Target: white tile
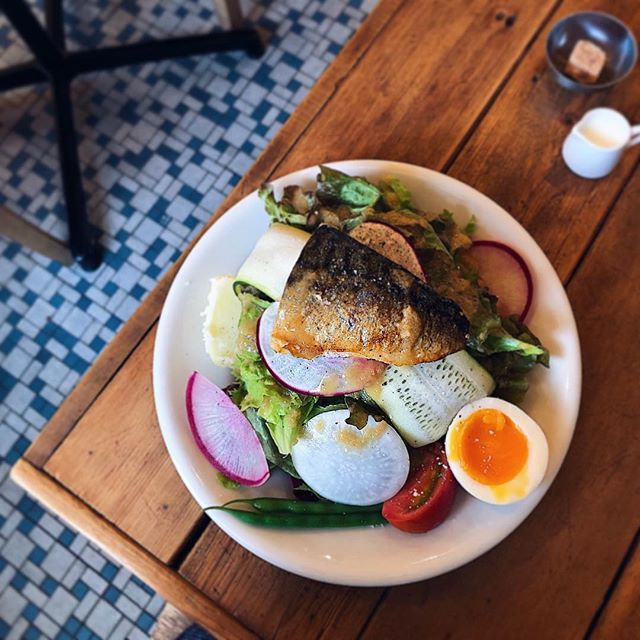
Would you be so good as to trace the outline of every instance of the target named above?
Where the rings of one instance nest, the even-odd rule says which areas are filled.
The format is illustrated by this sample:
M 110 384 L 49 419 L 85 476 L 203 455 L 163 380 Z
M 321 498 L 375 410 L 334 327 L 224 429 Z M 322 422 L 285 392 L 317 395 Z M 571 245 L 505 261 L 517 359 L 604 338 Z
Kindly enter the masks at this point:
M 34 544 L 25 536 L 19 531 L 14 531 L 10 537 L 2 550 L 3 556 L 8 559 L 14 567 L 21 567 L 31 552 L 34 548 Z
M 27 605 L 27 600 L 11 586 L 5 588 L 0 599 L 0 618 L 10 625 L 13 625 L 17 620 L 22 610 Z
M 57 635 L 60 630 L 60 626 L 56 624 L 47 616 L 41 613 L 34 619 L 34 626 L 40 630 L 44 635 L 45 638 L 49 638 L 53 639 Z
M 14 623 L 13 622 L 9 633 L 6 638 L 6 640 L 19 640 L 23 638 L 26 631 L 29 625 L 28 620 L 21 618 Z
M 99 601 L 86 619 L 86 626 L 96 633 L 100 638 L 109 638 L 111 632 L 122 618 L 121 614 L 106 601 Z
M 60 545 L 55 545 L 49 552 L 42 563 L 42 569 L 49 574 L 55 579 L 60 580 L 64 575 L 73 561 L 73 558 L 72 554 Z
M 55 590 L 47 602 L 44 606 L 44 610 L 49 617 L 62 626 L 74 610 L 78 603 L 76 598 L 64 588 L 59 585 Z

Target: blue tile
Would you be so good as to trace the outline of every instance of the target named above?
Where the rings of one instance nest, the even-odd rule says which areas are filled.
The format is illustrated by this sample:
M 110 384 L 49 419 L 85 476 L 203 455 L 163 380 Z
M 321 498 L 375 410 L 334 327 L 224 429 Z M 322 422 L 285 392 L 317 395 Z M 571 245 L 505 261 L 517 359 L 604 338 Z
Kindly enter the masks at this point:
M 73 636 L 77 633 L 81 626 L 81 622 L 76 618 L 71 615 L 64 625 L 63 629 L 67 632 Z
M 148 632 L 151 628 L 153 624 L 154 620 L 148 613 L 142 612 L 136 621 L 136 625 L 145 632 Z
M 58 536 L 58 541 L 66 547 L 69 547 L 78 535 L 71 530 L 65 527 L 64 531 Z
M 115 604 L 122 592 L 118 589 L 112 585 L 108 587 L 106 591 L 104 592 L 103 597 L 111 604 Z
M 36 566 L 40 565 L 46 556 L 46 552 L 41 547 L 37 546 L 30 552 L 29 558 Z
M 39 640 L 42 636 L 39 630 L 34 626 L 30 625 L 25 632 L 23 636 L 23 640 Z
M 39 588 L 47 595 L 52 595 L 56 589 L 58 585 L 58 583 L 50 577 L 48 575 L 43 581 Z
M 100 573 L 101 573 L 102 577 L 109 581 L 110 581 L 114 578 L 118 571 L 118 567 L 114 564 L 110 562 L 107 562 L 102 569 Z
M 24 588 L 27 583 L 27 579 L 22 573 L 18 571 L 15 575 L 11 581 L 11 585 L 18 591 L 21 592 Z
M 22 617 L 31 622 L 33 622 L 37 616 L 39 612 L 37 607 L 32 603 L 28 603 L 25 607 L 22 612 Z
M 71 590 L 72 594 L 79 600 L 82 600 L 89 590 L 89 587 L 82 580 L 78 580 L 74 585 Z

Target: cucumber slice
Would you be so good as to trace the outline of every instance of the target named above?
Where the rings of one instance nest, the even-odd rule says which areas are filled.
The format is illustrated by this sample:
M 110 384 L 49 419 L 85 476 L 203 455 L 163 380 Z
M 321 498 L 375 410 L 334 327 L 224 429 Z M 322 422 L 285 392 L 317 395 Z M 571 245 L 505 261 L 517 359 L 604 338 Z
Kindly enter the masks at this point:
M 241 304 L 233 289 L 235 278 L 231 276 L 220 276 L 211 279 L 211 285 L 206 308 L 203 313 L 204 318 L 202 330 L 205 349 L 215 365 L 222 367 L 231 367 L 234 360 L 238 335 L 238 326 L 241 310 Z
M 249 284 L 262 292 L 272 299 L 277 301 L 281 298 L 290 273 L 310 235 L 309 233 L 293 227 L 279 223 L 273 223 L 258 241 L 253 251 L 240 268 L 236 280 Z
M 456 413 L 466 404 L 487 396 L 493 391 L 495 384 L 488 372 L 465 351 L 459 351 L 435 362 L 409 366 L 389 366 L 381 382 L 366 388 L 366 392 L 386 414 L 407 443 L 415 448 L 434 442 L 444 436 Z

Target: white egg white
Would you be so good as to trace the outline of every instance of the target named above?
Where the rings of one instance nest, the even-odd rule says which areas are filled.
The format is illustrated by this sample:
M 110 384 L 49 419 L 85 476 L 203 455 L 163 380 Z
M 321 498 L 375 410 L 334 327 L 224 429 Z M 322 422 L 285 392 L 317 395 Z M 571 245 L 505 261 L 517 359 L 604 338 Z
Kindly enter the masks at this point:
M 537 423 L 520 408 L 502 399 L 487 397 L 466 405 L 457 413 L 448 430 L 445 442 L 446 453 L 450 467 L 456 479 L 465 490 L 478 499 L 488 503 L 501 505 L 508 504 L 524 499 L 540 484 L 546 472 L 548 461 L 548 445 L 544 433 Z M 501 412 L 508 417 L 526 438 L 528 443 L 528 458 L 522 469 L 510 480 L 504 483 L 495 485 L 484 484 L 471 477 L 464 467 L 463 461 L 455 453 L 461 449 L 458 445 L 464 421 L 474 413 L 483 409 L 493 409 Z
M 373 505 L 384 501 L 395 495 L 405 483 L 409 470 L 409 456 L 406 446 L 396 431 L 386 421 L 376 422 L 371 416 L 363 430 L 345 422 L 351 413 L 345 409 L 327 412 L 314 417 L 305 425 L 303 433 L 291 450 L 293 465 L 303 481 L 322 497 L 340 503 L 352 505 Z

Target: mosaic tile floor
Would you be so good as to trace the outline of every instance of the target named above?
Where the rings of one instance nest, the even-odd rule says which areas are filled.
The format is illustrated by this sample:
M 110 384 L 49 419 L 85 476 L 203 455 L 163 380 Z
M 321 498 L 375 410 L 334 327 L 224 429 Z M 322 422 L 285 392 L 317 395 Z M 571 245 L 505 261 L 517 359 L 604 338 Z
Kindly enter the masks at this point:
M 146 638 L 163 602 L 153 591 L 37 504 L 8 479 L 9 467 L 18 459 L 91 363 L 271 138 L 373 6 L 376 0 L 262 0 L 244 5 L 247 16 L 275 33 L 265 57 L 254 61 L 241 54 L 227 54 L 135 67 L 81 78 L 75 86 L 74 101 L 81 138 L 80 152 L 93 220 L 102 228 L 106 262 L 96 273 L 86 274 L 76 267 L 65 268 L 0 237 L 0 638 L 127 639 Z M 65 238 L 51 110 L 46 90 L 27 89 L 0 96 L 0 201 L 60 238 Z M 67 31 L 71 48 L 134 41 L 142 37 L 196 32 L 216 25 L 211 0 L 67 0 Z M 28 57 L 20 41 L 0 16 L 0 66 Z

